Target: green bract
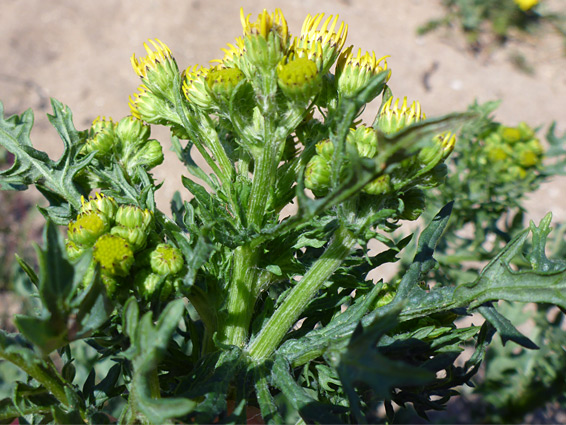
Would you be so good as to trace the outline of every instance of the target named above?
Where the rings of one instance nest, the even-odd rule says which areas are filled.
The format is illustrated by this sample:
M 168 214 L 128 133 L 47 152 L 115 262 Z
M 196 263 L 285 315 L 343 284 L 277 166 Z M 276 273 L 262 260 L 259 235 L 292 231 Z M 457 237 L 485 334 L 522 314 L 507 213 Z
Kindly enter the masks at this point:
M 76 131 L 69 109 L 54 100 L 51 121 L 65 142 L 63 156 L 55 161 L 33 147 L 29 138 L 33 118 L 30 111 L 5 119 L 0 108 L 0 143 L 15 156 L 14 163 L 0 174 L 3 189 L 22 190 L 34 184 L 50 203 L 40 209 L 47 221 L 37 269 L 19 258 L 38 313 L 16 316 L 17 335 L 0 331 L 0 356 L 23 371 L 9 398 L 0 401 L 0 421 L 27 423 L 117 423 L 243 423 L 256 413 L 267 423 L 392 423 L 396 405 L 413 407 L 419 414 L 444 407 L 460 386 L 471 383 L 495 334 L 530 351 L 542 343 L 522 335 L 500 311 L 501 302 L 534 302 L 566 309 L 566 261 L 547 259 L 545 247 L 550 231 L 550 216 L 524 230 L 521 215 L 498 221 L 520 211 L 519 198 L 552 172 L 541 162 L 545 154 L 534 132 L 525 124 L 505 127 L 489 118 L 490 106 L 474 106 L 470 111 L 426 119 L 418 102 L 395 101 L 387 84 L 394 76 L 383 59 L 346 45 L 347 26 L 335 16 L 308 15 L 299 34 L 292 37 L 281 10 L 260 13 L 255 21 L 241 11 L 243 33 L 209 69 L 194 64 L 181 73 L 169 47 L 157 40 L 145 44 L 147 56 L 131 59 L 142 84 L 130 100 L 132 115 L 117 122 L 98 118 L 88 130 Z M 162 143 L 150 138 L 150 124 L 165 125 L 171 132 L 170 148 L 187 169 L 178 179 L 187 191 L 173 195 L 170 215 L 157 208 L 154 199 L 159 186 L 150 171 L 163 160 Z M 557 136 L 552 135 L 556 171 L 565 163 Z M 484 324 L 472 325 L 457 321 L 474 312 L 485 319 Z M 396 277 L 387 278 L 381 266 L 399 261 Z M 371 124 L 357 120 L 363 110 L 375 113 Z M 546 375 L 544 382 L 562 389 L 563 381 Z M 474 228 L 472 240 L 458 233 L 465 225 Z M 417 237 L 405 221 L 419 219 Z M 455 361 L 465 349 L 473 353 L 465 362 Z M 559 254 L 566 252 L 558 237 L 553 243 Z M 66 226 L 66 241 L 56 226 Z

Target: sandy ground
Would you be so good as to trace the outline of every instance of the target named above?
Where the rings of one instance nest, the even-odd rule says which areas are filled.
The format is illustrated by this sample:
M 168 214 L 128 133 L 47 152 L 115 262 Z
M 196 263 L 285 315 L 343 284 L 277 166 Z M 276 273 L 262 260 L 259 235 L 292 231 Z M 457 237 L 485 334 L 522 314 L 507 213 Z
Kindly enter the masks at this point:
M 297 34 L 307 13 L 325 12 L 339 15 L 349 26 L 348 42 L 365 50 L 374 50 L 378 56 L 389 55 L 388 63 L 393 72 L 390 84 L 395 95 L 420 101 L 428 117 L 465 109 L 472 101 L 503 100 L 496 117 L 510 126 L 522 121 L 545 127 L 552 121 L 557 121 L 560 132 L 566 131 L 566 59 L 562 40 L 543 31 L 535 38 L 511 39 L 505 49 L 487 47 L 478 55 L 472 54 L 458 31 L 439 31 L 419 38 L 415 30 L 429 19 L 443 15 L 439 0 L 404 0 L 393 2 L 378 0 L 339 0 L 325 1 L 303 0 L 234 2 L 230 0 L 200 1 L 148 0 L 98 1 L 52 0 L 1 0 L 0 25 L 0 100 L 4 103 L 6 114 L 20 113 L 31 106 L 37 116 L 32 136 L 33 144 L 53 156 L 60 154 L 62 145 L 44 115 L 50 111 L 49 98 L 54 97 L 71 107 L 77 129 L 86 129 L 99 114 L 117 119 L 129 114 L 128 97 L 135 92 L 140 81 L 129 64 L 131 53 L 144 54 L 142 43 L 150 38 L 159 38 L 171 48 L 181 69 L 194 64 L 203 64 L 224 54 L 219 50 L 241 33 L 239 7 L 255 16 L 263 9 L 282 8 L 292 33 Z M 561 197 L 560 182 L 547 184 L 529 205 L 530 216 L 538 218 L 553 209 L 556 219 L 566 220 L 566 199 Z M 166 162 L 154 172 L 165 184 L 158 194 L 158 202 L 164 210 L 169 211 L 167 201 L 179 186 L 183 168 L 166 148 Z M 535 75 L 527 75 L 510 62 L 510 55 L 521 53 L 536 69 Z M 155 129 L 154 134 L 167 145 L 169 136 L 161 129 Z M 561 0 L 546 0 L 549 7 L 566 9 Z

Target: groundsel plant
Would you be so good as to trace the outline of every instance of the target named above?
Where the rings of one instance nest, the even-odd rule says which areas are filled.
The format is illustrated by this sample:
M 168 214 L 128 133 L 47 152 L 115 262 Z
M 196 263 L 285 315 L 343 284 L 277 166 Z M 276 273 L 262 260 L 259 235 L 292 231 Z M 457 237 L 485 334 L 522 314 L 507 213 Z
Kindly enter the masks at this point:
M 477 372 L 493 335 L 536 349 L 492 304 L 499 300 L 548 303 L 566 308 L 566 263 L 548 260 L 543 252 L 550 219 L 519 233 L 474 279 L 435 287 L 427 276 L 438 265 L 432 255 L 451 214 L 452 203 L 443 206 L 417 238 L 410 235 L 399 240 L 390 234 L 425 211 L 427 191 L 442 185 L 460 126 L 472 126 L 480 116 L 474 111 L 426 119 L 419 102 L 394 97 L 386 84 L 393 75 L 384 57 L 346 45 L 348 27 L 336 16 L 308 15 L 298 36 L 292 36 L 281 10 L 252 17 L 241 12 L 243 35 L 223 49 L 225 55 L 208 66 L 192 65 L 181 71 L 170 49 L 158 39 L 145 43 L 146 56 L 132 56 L 132 65 L 142 84 L 130 99 L 131 115 L 118 121 L 99 117 L 88 130 L 76 131 L 69 108 L 54 100 L 49 118 L 64 142 L 64 152 L 58 161 L 33 148 L 29 136 L 33 120 L 31 111 L 7 118 L 0 115 L 0 143 L 15 156 L 12 167 L 0 173 L 3 189 L 22 190 L 34 184 L 50 204 L 39 209 L 46 218 L 43 246 L 37 248 L 38 268 L 18 259 L 35 290 L 37 312 L 14 318 L 19 334 L 0 333 L 0 356 L 19 367 L 28 376 L 14 384 L 11 398 L 0 401 L 0 418 L 31 423 L 244 423 L 254 415 L 267 423 L 361 423 L 392 419 L 398 406 L 411 406 L 424 417 L 429 409 L 441 409 Z M 150 171 L 163 161 L 162 143 L 150 138 L 150 125 L 169 126 L 172 140 L 166 144 L 186 167 L 187 175 L 177 177 L 188 192 L 173 196 L 170 215 L 155 208 L 154 195 L 159 186 Z M 401 279 L 393 283 L 379 279 L 381 265 L 396 262 L 408 245 L 416 253 Z M 475 311 L 486 318 L 484 325 L 455 326 L 456 319 Z M 380 104 L 371 123 L 359 121 L 360 112 L 375 98 Z M 521 270 L 510 267 L 514 257 L 522 255 L 529 260 Z M 472 347 L 473 355 L 455 364 L 465 347 Z M 381 243 L 377 253 L 367 249 L 373 239 Z M 198 151 L 210 173 L 193 160 Z M 529 251 L 522 252 L 530 232 L 534 237 Z M 83 352 L 91 353 L 85 367 Z

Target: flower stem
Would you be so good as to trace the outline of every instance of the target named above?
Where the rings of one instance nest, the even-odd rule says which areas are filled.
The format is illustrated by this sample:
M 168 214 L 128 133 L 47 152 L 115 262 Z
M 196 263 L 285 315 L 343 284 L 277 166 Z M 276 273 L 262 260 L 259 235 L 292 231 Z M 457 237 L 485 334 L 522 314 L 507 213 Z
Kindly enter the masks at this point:
M 292 289 L 287 297 L 274 313 L 255 339 L 251 343 L 248 349 L 249 356 L 255 361 L 261 361 L 274 352 L 290 328 L 291 328 L 312 298 L 324 283 L 331 276 L 350 253 L 356 239 L 346 228 L 340 227 L 336 232 L 330 244 L 324 253 L 311 267 L 300 282 Z
M 251 249 L 245 245 L 237 248 L 234 252 L 234 257 L 233 272 L 228 294 L 227 310 L 228 316 L 219 332 L 219 340 L 226 344 L 242 347 L 246 342 L 255 302 L 255 293 L 254 288 L 257 278 L 257 251 Z

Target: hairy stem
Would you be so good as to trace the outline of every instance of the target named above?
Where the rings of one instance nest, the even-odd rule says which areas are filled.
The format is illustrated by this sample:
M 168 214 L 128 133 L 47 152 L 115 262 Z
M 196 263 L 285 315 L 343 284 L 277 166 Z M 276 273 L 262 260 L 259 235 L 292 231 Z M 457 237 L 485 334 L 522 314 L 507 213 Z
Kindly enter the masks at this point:
M 355 243 L 355 238 L 345 227 L 340 227 L 336 232 L 333 239 L 324 253 L 311 267 L 300 282 L 292 289 L 287 297 L 264 326 L 258 335 L 249 346 L 248 352 L 252 360 L 257 361 L 263 360 L 275 351 L 288 331 L 300 316 L 312 298 L 324 283 L 336 270 L 350 253 Z

